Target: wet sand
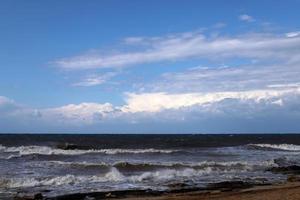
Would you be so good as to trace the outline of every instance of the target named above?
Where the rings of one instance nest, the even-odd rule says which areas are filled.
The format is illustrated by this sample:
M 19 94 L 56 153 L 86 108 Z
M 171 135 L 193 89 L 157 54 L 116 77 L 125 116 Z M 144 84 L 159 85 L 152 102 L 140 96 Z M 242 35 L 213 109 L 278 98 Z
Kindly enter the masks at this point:
M 234 191 L 217 191 L 219 190 L 208 191 L 190 192 L 184 193 L 168 194 L 156 197 L 128 197 L 124 199 L 129 200 L 211 200 L 209 199 L 216 200 L 300 200 L 300 182 L 286 182 L 288 183 L 278 185 L 264 186 L 256 186 L 252 188 Z

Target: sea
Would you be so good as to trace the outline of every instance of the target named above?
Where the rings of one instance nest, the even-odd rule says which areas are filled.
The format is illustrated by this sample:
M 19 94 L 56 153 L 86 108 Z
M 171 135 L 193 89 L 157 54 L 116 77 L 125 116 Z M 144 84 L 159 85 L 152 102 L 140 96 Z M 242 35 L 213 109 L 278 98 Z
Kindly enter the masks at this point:
M 269 169 L 273 167 L 295 165 L 300 165 L 300 134 L 295 134 L 0 134 L 0 199 L 12 197 L 18 193 L 29 191 L 40 192 L 49 197 L 66 194 L 102 191 L 135 190 L 155 190 L 159 191 L 168 190 L 174 186 L 180 184 L 186 187 L 205 187 L 209 184 L 225 181 L 246 180 L 252 182 L 278 183 L 286 180 L 286 175 L 273 173 Z

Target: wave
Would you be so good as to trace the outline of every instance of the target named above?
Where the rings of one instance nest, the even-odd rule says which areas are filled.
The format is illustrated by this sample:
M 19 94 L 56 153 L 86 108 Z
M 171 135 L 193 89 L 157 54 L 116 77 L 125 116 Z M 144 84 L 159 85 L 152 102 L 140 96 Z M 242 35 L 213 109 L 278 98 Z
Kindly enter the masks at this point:
M 28 146 L 8 147 L 0 145 L 0 152 L 13 153 L 19 153 L 19 155 L 30 155 L 34 154 L 43 155 L 78 155 L 95 153 L 110 154 L 110 155 L 117 154 L 135 154 L 156 153 L 169 154 L 171 153 L 178 152 L 181 150 L 175 150 L 155 149 L 151 148 L 147 149 L 93 149 L 83 150 L 79 149 L 71 150 L 66 150 L 44 146 Z
M 77 176 L 68 174 L 68 175 L 63 176 L 39 178 L 21 178 L 1 179 L 0 182 L 0 186 L 6 188 L 14 188 L 31 187 L 50 186 L 71 185 L 76 185 L 84 183 L 89 183 L 108 182 L 119 182 L 125 180 L 125 178 L 117 169 L 113 168 L 111 168 L 111 169 L 108 173 L 101 175 L 103 176 L 98 175 L 90 176 Z
M 175 163 L 171 164 L 165 163 L 145 164 L 149 167 L 161 167 L 152 171 L 142 171 L 138 173 L 125 173 L 122 169 L 123 166 L 140 166 L 140 164 L 132 164 L 124 162 L 121 162 L 110 165 L 103 163 L 95 164 L 97 163 L 77 163 L 54 161 L 58 164 L 63 165 L 94 166 L 109 167 L 107 172 L 96 175 L 68 175 L 52 177 L 22 178 L 0 179 L 0 187 L 5 188 L 14 188 L 37 187 L 47 186 L 54 187 L 63 185 L 78 186 L 95 183 L 98 184 L 103 183 L 104 186 L 124 184 L 128 186 L 135 186 L 143 184 L 147 186 L 152 185 L 166 185 L 171 182 L 186 181 L 190 181 L 194 183 L 201 181 L 205 177 L 211 176 L 220 178 L 224 172 L 234 174 L 252 169 L 252 167 L 258 165 L 240 162 L 205 162 L 190 164 Z M 261 166 L 272 165 L 275 163 L 273 162 L 269 161 L 261 164 Z M 238 169 L 233 166 L 244 166 Z M 98 185 L 97 188 L 102 187 Z
M 288 144 L 250 144 L 246 146 L 249 146 L 247 147 L 258 149 L 274 150 L 289 151 L 300 151 L 300 145 Z
M 102 162 L 98 163 L 82 162 L 75 162 L 53 161 L 47 161 L 39 163 L 42 165 L 52 165 L 49 167 L 55 167 L 55 165 L 59 166 L 63 166 L 67 168 L 86 169 L 91 169 L 108 170 L 112 168 L 115 168 L 122 172 L 137 172 L 161 170 L 167 169 L 166 170 L 172 169 L 177 170 L 187 169 L 204 170 L 210 169 L 212 171 L 226 172 L 233 171 L 250 171 L 268 168 L 269 167 L 273 167 L 278 165 L 272 160 L 260 162 L 262 161 L 253 162 L 240 161 L 230 162 L 220 162 L 206 161 L 195 163 L 168 162 L 163 163 L 159 162 L 146 162 L 148 163 L 140 162 L 134 163 L 126 162 L 106 163 Z
M 20 188 L 33 187 L 52 186 L 52 187 L 64 185 L 70 185 L 74 186 L 89 183 L 110 183 L 114 184 L 121 183 L 131 184 L 140 183 L 145 183 L 150 181 L 154 183 L 157 181 L 162 182 L 167 182 L 171 180 L 175 180 L 179 178 L 185 178 L 188 180 L 191 178 L 201 177 L 199 176 L 212 173 L 210 169 L 204 170 L 187 169 L 177 170 L 172 169 L 160 170 L 153 172 L 146 172 L 139 175 L 126 176 L 122 174 L 119 170 L 113 167 L 106 174 L 90 176 L 83 176 L 67 175 L 54 177 L 36 178 L 18 178 L 4 179 L 0 179 L 0 186 L 3 188 Z

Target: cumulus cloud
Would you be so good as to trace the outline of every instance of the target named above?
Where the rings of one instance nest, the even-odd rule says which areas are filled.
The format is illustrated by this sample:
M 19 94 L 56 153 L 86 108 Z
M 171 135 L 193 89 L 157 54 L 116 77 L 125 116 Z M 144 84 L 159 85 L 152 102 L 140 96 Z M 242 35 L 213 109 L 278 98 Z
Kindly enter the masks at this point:
M 208 107 L 212 104 L 217 102 L 221 102 L 226 99 L 236 99 L 240 101 L 245 101 L 252 100 L 253 102 L 268 101 L 272 103 L 278 104 L 278 100 L 287 95 L 294 94 L 300 95 L 300 88 L 295 88 L 293 89 L 271 90 L 255 90 L 235 92 L 221 92 L 199 93 L 183 93 L 179 94 L 157 93 L 144 93 L 140 94 L 128 93 L 127 105 L 122 108 L 124 112 L 159 112 L 163 110 L 170 109 L 178 109 L 184 107 L 189 107 L 194 105 Z
M 99 103 L 81 103 L 79 104 L 71 104 L 60 107 L 44 109 L 40 110 L 45 120 L 49 120 L 50 119 L 54 121 L 58 121 L 59 123 L 76 125 L 91 124 L 100 121 L 108 115 L 113 113 L 116 111 L 116 107 L 115 109 L 112 104 L 108 103 L 101 104 Z
M 108 123 L 110 118 L 113 118 L 118 115 L 118 109 L 109 103 L 98 103 L 88 102 L 77 104 L 70 104 L 59 107 L 49 108 L 36 108 L 24 106 L 16 103 L 12 100 L 5 97 L 0 97 L 0 121 L 1 133 L 10 132 L 22 132 L 20 133 L 33 132 L 41 133 L 50 132 L 67 132 L 78 131 L 88 127 L 91 127 L 97 124 L 97 130 L 99 130 L 99 124 Z
M 189 94 L 132 94 L 128 96 L 127 103 L 121 107 L 116 107 L 108 103 L 90 103 L 72 104 L 56 108 L 36 109 L 27 109 L 25 113 L 23 108 L 19 107 L 18 110 L 13 117 L 7 113 L 1 112 L 1 117 L 0 124 L 2 129 L 1 132 L 7 130 L 18 132 L 43 132 L 47 131 L 52 132 L 112 132 L 117 133 L 140 132 L 144 133 L 155 132 L 159 133 L 166 132 L 207 132 L 211 133 L 230 132 L 294 132 L 300 129 L 298 121 L 300 114 L 300 96 L 299 89 L 283 90 L 255 91 L 242 93 Z
M 243 14 L 239 16 L 239 20 L 249 22 L 254 22 L 255 20 L 253 17 L 247 14 Z
M 270 59 L 282 60 L 286 62 L 295 60 L 299 62 L 299 56 L 300 52 L 299 48 L 300 42 L 300 37 L 289 37 L 273 34 L 250 34 L 227 37 L 218 37 L 210 38 L 199 32 L 186 32 L 188 33 L 170 35 L 159 37 L 148 37 L 128 38 L 124 41 L 131 44 L 140 45 L 139 50 L 122 52 L 113 54 L 103 55 L 93 54 L 83 55 L 67 58 L 63 58 L 54 62 L 55 63 L 62 68 L 69 69 L 75 69 L 116 68 L 146 63 L 152 63 L 166 61 L 182 60 L 190 58 L 201 58 L 213 60 L 241 58 L 258 59 L 266 61 Z

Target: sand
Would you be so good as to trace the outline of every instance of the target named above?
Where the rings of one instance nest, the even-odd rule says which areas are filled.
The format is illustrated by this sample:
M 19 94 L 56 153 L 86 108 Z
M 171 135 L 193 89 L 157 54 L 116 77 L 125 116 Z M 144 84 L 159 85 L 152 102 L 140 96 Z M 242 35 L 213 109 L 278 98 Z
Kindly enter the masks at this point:
M 241 190 L 237 191 L 229 191 L 225 192 L 217 191 L 212 191 L 190 192 L 184 193 L 168 194 L 156 197 L 128 197 L 124 199 L 129 200 L 211 200 L 209 199 L 216 200 L 300 200 L 300 182 L 288 183 L 283 184 L 279 185 L 265 186 L 258 186 L 248 189 Z

